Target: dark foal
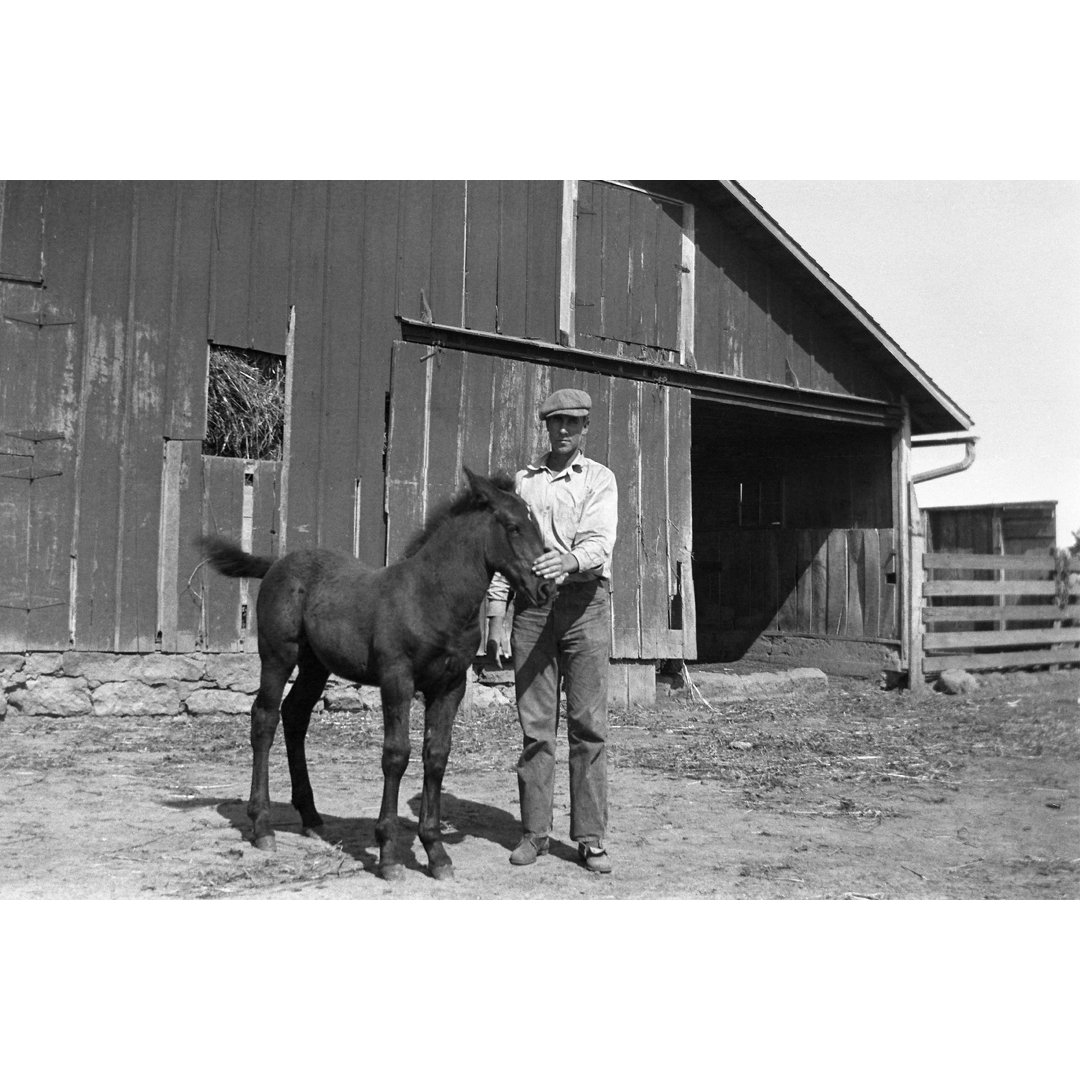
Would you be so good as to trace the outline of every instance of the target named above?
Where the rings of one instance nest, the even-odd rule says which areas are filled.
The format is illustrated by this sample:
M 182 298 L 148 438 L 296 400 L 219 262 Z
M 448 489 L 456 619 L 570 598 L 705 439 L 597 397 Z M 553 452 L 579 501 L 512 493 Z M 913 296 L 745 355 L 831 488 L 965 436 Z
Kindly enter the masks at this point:
M 409 711 L 416 691 L 425 699 L 424 770 L 419 831 L 433 877 L 452 878 L 453 868 L 440 837 L 440 796 L 450 748 L 453 719 L 465 691 L 467 670 L 480 644 L 479 609 L 493 572 L 500 571 L 531 603 L 544 603 L 554 587 L 532 573 L 531 564 L 543 551 L 540 534 L 524 502 L 514 494 L 509 478 L 482 478 L 465 469 L 469 486 L 433 516 L 396 564 L 374 571 L 350 557 L 324 549 L 292 552 L 277 560 L 250 555 L 225 538 L 205 537 L 200 541 L 210 565 L 227 576 L 263 578 L 256 603 L 261 683 L 251 711 L 252 783 L 248 808 L 257 848 L 276 847 L 270 816 L 268 761 L 280 714 L 283 724 L 294 806 L 299 812 L 305 834 L 321 836 L 323 822 L 315 806 L 303 748 L 311 714 L 331 673 L 358 683 L 380 686 L 384 718 L 383 797 L 375 832 L 380 845 L 379 873 L 388 880 L 402 873 L 397 848 L 399 786 L 410 756 Z M 283 703 L 285 684 L 297 664 L 300 672 Z

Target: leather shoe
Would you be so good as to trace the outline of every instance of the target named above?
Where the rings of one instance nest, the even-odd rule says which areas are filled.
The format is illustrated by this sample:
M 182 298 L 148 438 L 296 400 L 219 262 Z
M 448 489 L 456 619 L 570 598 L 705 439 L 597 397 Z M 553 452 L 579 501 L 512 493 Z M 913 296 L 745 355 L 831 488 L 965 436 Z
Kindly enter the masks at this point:
M 509 860 L 512 865 L 520 866 L 533 864 L 539 855 L 547 854 L 549 846 L 549 838 L 545 836 L 539 836 L 532 834 L 525 834 L 511 854 Z
M 611 861 L 605 849 L 579 843 L 578 848 L 580 858 L 588 871 L 604 874 L 611 873 L 612 869 Z

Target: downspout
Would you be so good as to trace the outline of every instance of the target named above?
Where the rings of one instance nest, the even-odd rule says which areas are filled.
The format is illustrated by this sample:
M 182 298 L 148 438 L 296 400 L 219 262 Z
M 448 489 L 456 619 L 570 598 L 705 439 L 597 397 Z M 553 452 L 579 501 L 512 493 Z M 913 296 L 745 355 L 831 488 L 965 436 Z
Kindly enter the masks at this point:
M 906 651 L 909 691 L 922 694 L 926 689 L 923 669 L 922 620 L 921 610 L 922 606 L 923 560 L 925 549 L 925 537 L 915 489 L 915 484 L 965 471 L 974 461 L 976 436 L 962 435 L 958 436 L 925 439 L 918 442 L 909 437 L 908 443 L 911 450 L 926 446 L 944 446 L 965 444 L 965 455 L 962 461 L 943 466 L 910 476 L 907 486 L 908 520 L 908 563 L 910 578 L 907 585 L 907 610 L 904 633 L 904 644 Z
M 974 463 L 975 457 L 975 444 L 978 440 L 978 436 L 965 435 L 921 440 L 916 442 L 913 438 L 911 444 L 912 449 L 917 449 L 929 446 L 940 446 L 964 444 L 965 448 L 965 455 L 962 461 L 943 466 L 914 475 L 909 479 L 912 485 L 964 471 Z

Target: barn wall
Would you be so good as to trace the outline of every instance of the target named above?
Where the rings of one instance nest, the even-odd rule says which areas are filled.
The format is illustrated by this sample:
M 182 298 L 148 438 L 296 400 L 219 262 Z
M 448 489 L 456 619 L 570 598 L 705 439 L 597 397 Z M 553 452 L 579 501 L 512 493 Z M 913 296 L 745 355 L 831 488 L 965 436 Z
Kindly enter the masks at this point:
M 796 388 L 893 401 L 896 395 L 860 352 L 815 305 L 811 305 L 778 263 L 765 259 L 732 223 L 715 212 L 698 211 L 695 218 L 696 261 L 695 266 L 695 329 L 694 356 L 699 370 L 790 386 Z
M 578 348 L 674 366 L 694 355 L 701 370 L 885 399 L 887 392 L 875 375 L 715 211 L 597 181 L 578 184 L 572 268 L 563 255 L 564 187 L 561 181 L 182 182 L 6 182 L 0 190 L 0 432 L 0 487 L 0 552 L 11 571 L 0 592 L 0 650 L 233 651 L 252 648 L 255 584 L 222 586 L 202 572 L 190 538 L 209 527 L 232 533 L 271 553 L 316 543 L 353 551 L 373 566 L 397 552 L 423 508 L 457 484 L 463 463 L 477 470 L 513 469 L 540 444 L 533 406 L 552 381 L 588 387 L 600 405 L 590 447 L 616 471 L 623 496 L 613 626 L 618 656 L 693 656 L 689 390 L 477 353 L 442 352 L 422 361 L 403 342 L 399 317 L 556 344 L 567 305 Z M 286 455 L 282 462 L 243 463 L 203 456 L 208 343 L 286 355 L 292 387 Z M 693 351 L 684 338 L 695 288 Z

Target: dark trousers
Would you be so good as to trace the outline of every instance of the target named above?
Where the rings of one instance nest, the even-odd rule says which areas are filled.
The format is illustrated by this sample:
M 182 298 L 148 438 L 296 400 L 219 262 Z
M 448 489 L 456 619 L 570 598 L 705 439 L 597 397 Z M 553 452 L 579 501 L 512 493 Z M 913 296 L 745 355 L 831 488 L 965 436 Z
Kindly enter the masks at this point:
M 543 606 L 518 608 L 515 612 L 511 639 L 519 720 L 523 730 L 523 750 L 517 766 L 523 832 L 547 836 L 552 824 L 560 677 L 565 691 L 570 774 L 571 838 L 580 843 L 602 844 L 607 825 L 607 792 L 608 676 L 610 652 L 609 588 L 606 580 L 597 579 L 587 582 L 562 584 L 555 600 Z

